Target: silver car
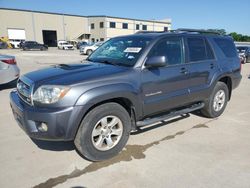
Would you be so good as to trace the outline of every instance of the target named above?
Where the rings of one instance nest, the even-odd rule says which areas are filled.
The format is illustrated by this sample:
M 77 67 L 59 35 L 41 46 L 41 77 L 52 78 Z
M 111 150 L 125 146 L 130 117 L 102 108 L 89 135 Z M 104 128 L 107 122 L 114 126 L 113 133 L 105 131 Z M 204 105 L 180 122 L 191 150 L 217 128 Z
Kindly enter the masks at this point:
M 0 53 L 0 85 L 8 83 L 18 78 L 20 73 L 20 71 L 16 63 L 16 60 L 14 56 L 2 55 Z

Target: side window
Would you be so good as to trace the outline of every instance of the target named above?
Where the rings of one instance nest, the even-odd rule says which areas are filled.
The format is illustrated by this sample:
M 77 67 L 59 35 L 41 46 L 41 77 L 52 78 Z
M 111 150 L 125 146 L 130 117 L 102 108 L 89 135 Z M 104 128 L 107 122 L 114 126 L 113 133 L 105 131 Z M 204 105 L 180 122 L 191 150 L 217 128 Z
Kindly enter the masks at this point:
M 215 59 L 214 54 L 212 50 L 210 45 L 209 45 L 207 41 L 205 41 L 206 45 L 206 47 L 207 59 Z
M 235 47 L 232 41 L 228 39 L 219 38 L 215 38 L 214 40 L 215 42 L 222 51 L 226 57 L 236 57 L 237 55 L 237 51 L 236 53 Z
M 168 65 L 172 65 L 179 64 L 183 63 L 183 50 L 182 46 L 183 46 L 182 38 L 178 37 L 169 38 L 171 37 L 164 39 L 156 44 L 152 49 L 150 52 L 149 57 L 158 56 L 166 56 Z
M 206 50 L 205 41 L 201 38 L 188 38 L 187 41 L 189 52 L 189 61 L 193 62 L 194 61 L 200 61 L 208 59 L 205 57 L 207 56 L 206 54 Z

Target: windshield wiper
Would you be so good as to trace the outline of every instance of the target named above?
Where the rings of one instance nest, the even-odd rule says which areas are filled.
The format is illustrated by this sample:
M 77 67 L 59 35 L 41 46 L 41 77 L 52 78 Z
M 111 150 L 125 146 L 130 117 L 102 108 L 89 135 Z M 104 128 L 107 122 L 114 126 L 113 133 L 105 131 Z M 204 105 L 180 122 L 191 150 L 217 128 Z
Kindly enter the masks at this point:
M 102 61 L 98 61 L 101 63 L 108 64 L 112 65 L 117 66 L 117 64 L 113 62 L 106 60 Z

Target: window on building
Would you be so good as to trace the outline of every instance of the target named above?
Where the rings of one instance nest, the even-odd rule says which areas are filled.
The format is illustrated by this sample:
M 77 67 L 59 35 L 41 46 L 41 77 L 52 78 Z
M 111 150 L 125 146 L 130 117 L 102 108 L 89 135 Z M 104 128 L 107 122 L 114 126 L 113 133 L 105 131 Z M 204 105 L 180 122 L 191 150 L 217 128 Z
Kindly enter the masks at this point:
M 104 28 L 104 22 L 100 22 L 100 28 Z
M 94 23 L 91 23 L 91 29 L 94 29 L 95 27 Z
M 128 23 L 123 23 L 122 26 L 123 29 L 128 29 Z
M 142 30 L 147 30 L 147 25 L 142 25 Z
M 215 42 L 222 51 L 226 57 L 233 57 L 237 56 L 237 54 L 234 46 L 232 41 L 228 39 L 225 39 L 218 38 L 214 39 Z
M 100 38 L 100 41 L 104 41 L 104 38 Z
M 138 24 L 136 24 L 136 30 L 140 30 L 140 25 Z
M 110 28 L 116 28 L 116 23 L 114 22 L 110 22 Z
M 91 38 L 91 40 L 94 44 L 95 41 L 95 38 Z
M 188 38 L 187 40 L 189 51 L 189 61 L 200 61 L 208 59 L 214 59 L 214 55 L 210 46 L 207 41 L 202 38 Z
M 168 31 L 168 27 L 164 27 L 164 31 L 167 32 Z

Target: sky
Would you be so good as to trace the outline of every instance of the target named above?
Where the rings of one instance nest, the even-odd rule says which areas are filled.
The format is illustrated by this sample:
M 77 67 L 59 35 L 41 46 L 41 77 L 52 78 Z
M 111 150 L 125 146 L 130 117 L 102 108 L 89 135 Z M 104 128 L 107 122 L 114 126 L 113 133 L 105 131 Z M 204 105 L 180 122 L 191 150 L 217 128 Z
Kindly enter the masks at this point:
M 91 15 L 103 15 L 121 17 L 140 19 L 161 20 L 168 18 L 172 19 L 172 29 L 183 28 L 206 29 L 225 29 L 228 33 L 235 32 L 246 35 L 250 35 L 250 0 L 195 0 L 191 1 L 179 0 L 136 0 L 70 0 L 0 0 L 0 8 L 10 8 L 41 11 L 58 13 L 73 14 L 86 16 Z

